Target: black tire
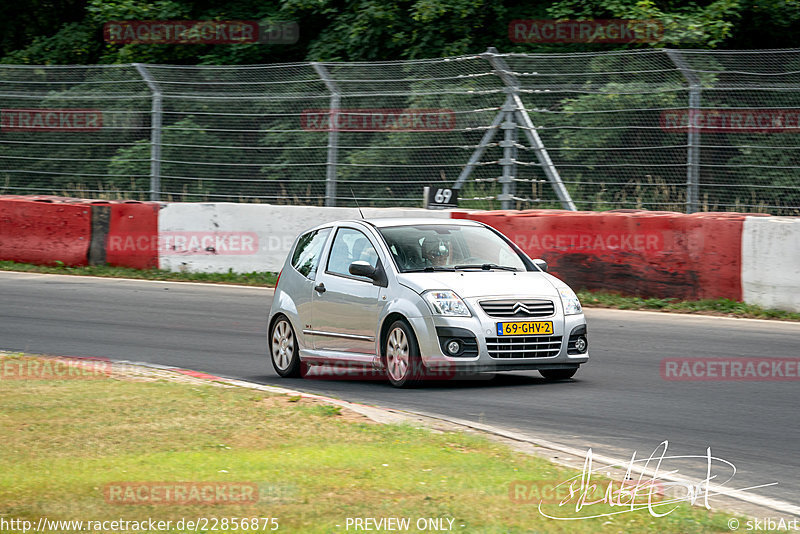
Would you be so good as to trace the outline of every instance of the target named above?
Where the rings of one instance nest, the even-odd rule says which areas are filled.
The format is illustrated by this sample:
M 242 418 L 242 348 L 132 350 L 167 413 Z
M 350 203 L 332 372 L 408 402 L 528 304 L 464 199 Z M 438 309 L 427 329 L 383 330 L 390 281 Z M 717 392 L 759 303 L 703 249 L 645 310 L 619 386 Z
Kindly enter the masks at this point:
M 551 381 L 566 380 L 571 378 L 577 373 L 578 367 L 568 369 L 540 369 L 539 372 L 546 380 Z
M 302 377 L 305 373 L 305 367 L 300 360 L 296 336 L 293 328 L 288 318 L 280 314 L 274 321 L 270 330 L 269 343 L 269 349 L 270 359 L 275 370 L 281 377 L 292 378 L 297 378 Z
M 394 386 L 399 388 L 416 386 L 420 384 L 425 374 L 424 366 L 420 357 L 419 347 L 415 336 L 409 324 L 404 320 L 396 320 L 389 328 L 383 344 L 383 356 L 389 382 Z

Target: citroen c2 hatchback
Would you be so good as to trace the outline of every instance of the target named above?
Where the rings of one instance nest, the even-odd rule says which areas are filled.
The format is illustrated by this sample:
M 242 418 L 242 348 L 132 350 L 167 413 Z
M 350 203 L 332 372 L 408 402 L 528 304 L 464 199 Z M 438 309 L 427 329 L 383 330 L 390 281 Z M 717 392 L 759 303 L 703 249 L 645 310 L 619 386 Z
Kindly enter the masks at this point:
M 476 221 L 432 219 L 378 219 L 342 221 L 320 225 L 298 236 L 279 276 L 269 317 L 269 352 L 274 369 L 281 377 L 302 377 L 310 366 L 347 364 L 384 372 L 393 386 L 410 386 L 431 375 L 527 370 L 537 370 L 548 380 L 570 379 L 588 359 L 587 325 L 577 296 L 564 282 L 546 272 L 546 262 L 529 258 L 521 249 L 495 229 Z

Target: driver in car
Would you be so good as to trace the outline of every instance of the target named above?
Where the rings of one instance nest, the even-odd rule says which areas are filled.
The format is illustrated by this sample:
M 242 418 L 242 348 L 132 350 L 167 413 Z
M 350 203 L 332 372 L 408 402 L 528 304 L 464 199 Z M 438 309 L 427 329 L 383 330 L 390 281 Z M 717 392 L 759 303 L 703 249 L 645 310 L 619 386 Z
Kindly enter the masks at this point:
M 438 267 L 447 265 L 450 258 L 450 249 L 449 244 L 445 240 L 427 237 L 422 244 L 422 255 L 428 266 Z

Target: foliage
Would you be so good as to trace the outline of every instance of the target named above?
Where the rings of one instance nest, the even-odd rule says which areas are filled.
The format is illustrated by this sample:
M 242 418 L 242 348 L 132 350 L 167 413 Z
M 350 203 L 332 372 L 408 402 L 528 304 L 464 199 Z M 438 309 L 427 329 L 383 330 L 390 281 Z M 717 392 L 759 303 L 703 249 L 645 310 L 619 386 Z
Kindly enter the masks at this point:
M 4 63 L 50 64 L 118 63 L 239 64 L 268 63 L 307 60 L 374 60 L 450 56 L 484 51 L 488 46 L 496 46 L 502 51 L 532 51 L 623 48 L 633 45 L 512 45 L 507 36 L 508 23 L 514 19 L 543 19 L 618 18 L 658 20 L 665 28 L 665 40 L 648 46 L 759 48 L 794 46 L 794 33 L 800 23 L 800 5 L 797 0 L 717 0 L 701 4 L 685 0 L 561 0 L 551 3 L 490 2 L 482 0 L 235 0 L 217 4 L 209 1 L 167 0 L 146 1 L 138 0 L 56 0 L 52 2 L 5 3 L 0 9 L 0 57 Z M 276 20 L 297 22 L 302 32 L 296 45 L 113 45 L 102 42 L 102 24 L 115 20 L 172 20 Z

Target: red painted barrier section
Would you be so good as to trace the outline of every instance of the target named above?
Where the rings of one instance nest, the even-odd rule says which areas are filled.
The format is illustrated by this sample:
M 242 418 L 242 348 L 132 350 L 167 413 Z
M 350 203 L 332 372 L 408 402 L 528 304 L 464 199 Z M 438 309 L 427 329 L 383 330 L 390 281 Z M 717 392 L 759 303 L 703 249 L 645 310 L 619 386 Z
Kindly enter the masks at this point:
M 624 210 L 605 212 L 573 212 L 562 210 L 531 210 L 522 212 L 506 211 L 454 213 L 452 217 L 478 220 L 496 228 L 517 243 L 530 257 L 546 259 L 552 273 L 574 287 L 650 297 L 687 299 L 718 298 L 742 299 L 741 278 L 741 236 L 745 215 L 737 213 L 703 213 L 688 215 L 672 212 L 658 212 L 638 210 Z
M 129 267 L 140 269 L 158 268 L 158 220 L 159 204 L 155 202 L 115 202 L 110 204 L 110 214 L 108 230 L 106 241 L 106 263 L 110 265 Z
M 91 234 L 91 207 L 86 200 L 58 197 L 40 197 L 0 196 L 0 260 L 9 260 L 19 262 L 42 264 L 53 264 L 58 261 L 70 266 L 87 266 L 87 256 Z
M 573 212 L 561 210 L 531 210 L 527 211 L 453 212 L 453 218 L 467 218 L 482 221 L 496 228 L 512 239 L 532 257 L 546 259 L 551 272 L 574 287 L 652 297 L 687 299 L 716 298 L 742 299 L 741 276 L 741 241 L 744 218 L 755 214 L 725 213 L 704 213 L 689 215 L 672 212 L 654 212 L 639 210 L 619 210 L 607 212 Z M 93 263 L 146 269 L 158 266 L 158 216 L 161 204 L 155 202 L 99 201 L 47 196 L 0 196 L 0 259 L 49 265 L 59 261 L 71 266 L 87 265 L 90 257 Z

